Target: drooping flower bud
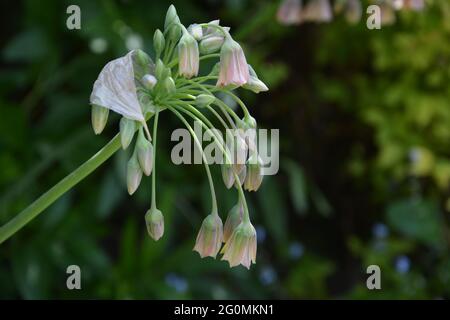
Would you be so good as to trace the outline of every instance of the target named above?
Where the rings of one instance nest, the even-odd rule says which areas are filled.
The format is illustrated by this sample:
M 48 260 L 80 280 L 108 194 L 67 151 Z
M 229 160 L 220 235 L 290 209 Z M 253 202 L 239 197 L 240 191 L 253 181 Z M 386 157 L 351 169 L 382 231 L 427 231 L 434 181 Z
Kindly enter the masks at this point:
M 142 128 L 138 134 L 136 145 L 136 151 L 139 163 L 141 168 L 145 175 L 149 176 L 151 174 L 153 166 L 153 146 L 151 142 L 147 140 L 144 134 Z
M 249 71 L 244 53 L 240 45 L 229 36 L 228 36 L 222 46 L 220 54 L 220 69 L 219 76 L 216 86 L 223 87 L 229 85 L 233 85 L 240 86 L 248 82 L 249 78 Z
M 302 13 L 302 17 L 304 21 L 309 21 L 321 23 L 322 22 L 330 22 L 333 16 L 332 11 L 329 0 L 310 0 L 306 5 Z
M 206 217 L 203 221 L 199 232 L 197 236 L 195 245 L 193 250 L 198 252 L 202 258 L 209 256 L 215 258 L 220 249 L 222 244 L 223 234 L 223 224 L 221 218 L 216 214 L 212 213 Z
M 149 74 L 145 74 L 147 75 L 144 75 L 142 79 L 141 78 L 142 83 L 146 89 L 151 90 L 154 88 L 157 82 L 157 80 L 155 76 Z
M 158 58 L 161 55 L 165 47 L 165 39 L 163 33 L 158 29 L 157 29 L 154 34 L 153 40 L 153 44 L 155 52 Z
M 256 230 L 250 222 L 242 222 L 235 228 L 231 236 L 224 246 L 221 252 L 224 253 L 222 260 L 225 260 L 229 262 L 230 267 L 238 266 L 240 263 L 248 269 L 249 269 L 251 264 L 256 262 L 257 240 Z
M 277 11 L 277 19 L 281 24 L 286 25 L 293 25 L 301 23 L 301 19 L 302 1 L 300 0 L 283 0 Z
M 248 165 L 247 174 L 244 184 L 244 188 L 248 191 L 257 191 L 259 188 L 261 184 L 263 179 L 262 170 L 262 161 L 259 156 L 255 153 L 254 153 L 249 157 L 248 161 Z
M 92 105 L 91 114 L 91 121 L 94 132 L 97 135 L 101 133 L 105 127 L 106 125 L 109 113 L 109 109 L 95 104 Z
M 199 108 L 203 108 L 208 106 L 214 102 L 216 98 L 215 97 L 215 96 L 208 94 L 201 94 L 197 96 L 195 100 L 195 105 Z
M 197 75 L 199 70 L 199 51 L 197 41 L 187 32 L 185 31 L 178 44 L 179 66 L 179 73 L 183 76 L 188 79 L 193 77 Z
M 243 88 L 253 91 L 255 93 L 257 93 L 269 90 L 267 86 L 259 79 L 255 71 L 251 66 L 252 65 L 248 65 L 250 77 L 249 75 L 249 80 L 245 85 L 244 83 Z
M 134 134 L 136 130 L 136 122 L 133 120 L 127 119 L 129 118 L 122 117 L 120 121 L 120 135 L 122 148 L 125 150 L 128 147 L 132 140 L 134 136 Z
M 216 36 L 211 36 L 204 39 L 200 41 L 199 48 L 201 54 L 210 54 L 215 52 L 219 50 L 222 46 L 225 40 L 223 36 L 218 35 Z
M 176 86 L 174 81 L 172 77 L 167 77 L 163 80 L 162 87 L 162 88 L 165 92 L 170 93 L 174 93 L 176 90 Z
M 159 209 L 155 208 L 151 208 L 146 212 L 145 217 L 146 225 L 148 233 L 152 239 L 156 241 L 158 240 L 163 236 L 164 232 L 164 218 L 162 213 Z
M 233 167 L 231 164 L 224 163 L 221 167 L 223 181 L 228 190 L 229 189 L 233 186 L 235 179 L 234 174 Z
M 244 139 L 241 135 L 241 131 L 237 131 L 233 137 L 233 140 L 232 145 L 228 146 L 231 151 L 233 155 L 233 169 L 236 174 L 239 174 L 242 170 L 246 163 L 248 152 L 248 148 L 246 143 Z
M 142 178 L 142 170 L 139 164 L 136 153 L 133 153 L 132 157 L 129 160 L 127 164 L 127 183 L 128 193 L 131 195 L 136 191 L 139 186 L 140 183 Z
M 200 41 L 202 39 L 203 35 L 203 27 L 198 24 L 191 24 L 188 28 L 188 32 L 198 41 Z
M 223 242 L 227 242 L 230 238 L 232 234 L 235 229 L 242 221 L 243 213 L 244 213 L 244 209 L 243 205 L 241 201 L 239 201 L 229 212 L 226 220 L 225 223 L 223 235 Z

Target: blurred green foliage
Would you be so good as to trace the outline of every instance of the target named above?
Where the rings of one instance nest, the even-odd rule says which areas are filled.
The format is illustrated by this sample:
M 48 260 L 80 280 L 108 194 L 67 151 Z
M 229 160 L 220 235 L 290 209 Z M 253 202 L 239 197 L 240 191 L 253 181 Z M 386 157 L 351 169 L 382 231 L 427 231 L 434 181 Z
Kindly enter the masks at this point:
M 126 153 L 121 151 L 12 238 L 0 246 L 0 298 L 215 298 L 450 298 L 449 212 L 450 208 L 450 2 L 429 0 L 423 12 L 398 12 L 397 24 L 377 30 L 367 30 L 364 19 L 353 27 L 338 16 L 329 24 L 306 24 L 296 27 L 282 27 L 275 20 L 278 1 L 235 0 L 173 1 L 184 24 L 220 19 L 243 44 L 249 61 L 272 90 L 258 96 L 240 91 L 261 127 L 281 129 L 279 175 L 265 178 L 261 189 L 249 199 L 259 238 L 257 264 L 249 271 L 241 267 L 230 269 L 224 262 L 200 258 L 192 249 L 196 234 L 210 202 L 202 166 L 178 167 L 170 163 L 170 133 L 180 123 L 162 113 L 158 165 L 159 204 L 166 218 L 166 233 L 160 241 L 154 243 L 145 232 L 144 215 L 149 206 L 150 180 L 146 181 L 132 198 L 127 195 L 124 180 Z M 139 45 L 149 53 L 154 30 L 162 25 L 165 12 L 170 3 L 163 1 L 27 1 L 4 1 L 0 6 L 4 27 L 1 35 L 0 112 L 0 224 L 4 223 L 94 153 L 118 131 L 118 117 L 113 118 L 104 134 L 95 137 L 90 126 L 89 96 L 94 80 L 106 62 Z M 235 203 L 237 195 L 224 191 L 218 168 L 213 168 L 222 218 Z M 82 291 L 66 290 L 66 267 L 71 264 L 80 265 L 82 272 Z M 369 291 L 366 287 L 366 267 L 371 264 L 379 265 L 382 272 L 382 290 Z M 71 4 L 79 4 L 82 14 L 82 30 L 66 30 L 66 7 Z

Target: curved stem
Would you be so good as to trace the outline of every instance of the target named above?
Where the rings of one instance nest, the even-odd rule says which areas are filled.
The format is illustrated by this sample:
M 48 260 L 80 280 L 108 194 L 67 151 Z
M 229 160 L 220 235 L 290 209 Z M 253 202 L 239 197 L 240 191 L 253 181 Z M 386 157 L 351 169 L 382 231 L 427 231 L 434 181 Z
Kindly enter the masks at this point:
M 153 126 L 153 160 L 152 181 L 152 186 L 151 203 L 151 207 L 152 209 L 156 209 L 156 156 L 157 148 L 156 150 L 157 144 L 156 146 L 157 140 L 157 131 L 159 115 L 159 109 L 157 106 L 155 112 L 155 116 Z
M 0 244 L 2 243 L 23 227 L 33 219 L 65 193 L 91 173 L 98 167 L 115 153 L 121 146 L 119 133 L 114 138 L 92 157 L 42 195 L 25 209 L 0 228 Z
M 233 172 L 235 179 L 239 195 L 241 198 L 243 202 L 244 208 L 244 221 L 249 222 L 250 222 L 250 220 L 248 208 L 245 198 L 244 191 L 243 191 L 239 177 L 233 170 Z M 222 146 L 222 141 L 219 140 L 215 134 L 213 134 L 213 137 L 215 141 L 221 150 L 221 151 L 226 159 L 227 163 L 231 163 L 228 153 L 225 150 L 223 144 Z M 175 108 L 186 113 L 187 114 L 192 118 L 195 120 L 199 121 L 204 128 L 208 129 L 210 128 L 197 117 L 189 111 L 181 107 L 174 106 L 174 108 L 170 108 L 170 109 L 174 109 Z M 214 130 L 211 131 L 214 132 Z M 225 148 L 227 148 L 226 145 Z
M 216 215 L 218 215 L 217 199 L 216 198 L 215 190 L 212 177 L 210 171 L 209 165 L 208 165 L 206 157 L 203 151 L 201 143 L 199 141 L 197 136 L 192 128 L 184 117 L 177 111 L 173 108 L 169 108 L 185 125 L 190 132 L 194 139 L 197 145 L 200 150 L 209 182 L 211 194 L 212 208 L 212 213 Z

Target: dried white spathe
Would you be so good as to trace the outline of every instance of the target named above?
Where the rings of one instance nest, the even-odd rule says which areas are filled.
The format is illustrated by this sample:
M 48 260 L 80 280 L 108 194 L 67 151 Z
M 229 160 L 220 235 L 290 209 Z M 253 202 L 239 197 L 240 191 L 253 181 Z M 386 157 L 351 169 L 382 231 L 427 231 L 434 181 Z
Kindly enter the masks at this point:
M 90 103 L 102 106 L 112 110 L 122 115 L 127 118 L 141 122 L 145 122 L 145 119 L 138 100 L 134 78 L 133 63 L 132 57 L 134 50 L 120 58 L 111 61 L 105 65 L 94 84 L 93 90 L 90 99 Z

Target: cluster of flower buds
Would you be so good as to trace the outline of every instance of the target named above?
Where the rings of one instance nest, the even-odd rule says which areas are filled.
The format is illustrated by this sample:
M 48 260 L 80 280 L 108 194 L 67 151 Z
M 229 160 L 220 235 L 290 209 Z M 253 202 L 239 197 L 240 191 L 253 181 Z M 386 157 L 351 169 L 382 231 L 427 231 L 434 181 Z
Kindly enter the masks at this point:
M 262 165 L 256 146 L 256 121 L 250 114 L 246 106 L 232 91 L 239 87 L 257 93 L 267 91 L 267 87 L 248 63 L 241 45 L 232 38 L 229 27 L 221 26 L 219 20 L 203 23 L 190 24 L 187 28 L 182 24 L 174 6 L 170 6 L 166 15 L 163 30 L 156 30 L 153 37 L 154 61 L 142 50 L 133 50 L 124 56 L 106 64 L 95 83 L 90 101 L 92 106 L 92 124 L 95 134 L 100 134 L 106 126 L 110 109 L 121 115 L 119 142 L 125 150 L 135 141 L 127 167 L 127 187 L 130 195 L 137 191 L 144 175 L 152 177 L 152 198 L 150 208 L 144 216 L 149 235 L 156 241 L 164 234 L 164 214 L 156 207 L 156 165 L 157 137 L 159 113 L 168 110 L 186 126 L 201 150 L 202 146 L 188 120 L 199 122 L 206 129 L 216 129 L 201 110 L 207 110 L 217 118 L 232 139 L 224 141 L 219 134 L 214 133 L 213 138 L 226 160 L 222 167 L 223 179 L 227 189 L 234 187 L 238 195 L 238 204 L 230 210 L 224 229 L 220 215 L 208 162 L 203 158 L 211 193 L 211 213 L 204 219 L 197 237 L 194 248 L 202 257 L 216 257 L 220 251 L 223 255 L 222 259 L 229 262 L 230 266 L 243 265 L 248 268 L 256 259 L 256 232 L 251 223 L 244 191 L 256 191 L 262 183 Z M 235 111 L 217 96 L 219 92 L 232 98 L 239 104 L 244 115 L 241 119 Z M 220 58 L 210 72 L 199 76 L 201 60 Z M 151 135 L 147 122 L 153 118 L 153 131 Z M 233 136 L 228 129 L 235 129 Z
M 306 22 L 330 22 L 333 18 L 333 10 L 331 6 L 330 0 L 283 0 L 280 5 L 277 12 L 277 20 L 284 25 L 297 25 Z M 407 10 L 420 11 L 424 9 L 425 5 L 425 0 L 372 0 L 373 4 L 379 5 L 381 16 L 381 25 L 387 25 L 395 23 L 395 14 L 394 10 L 398 10 L 403 9 Z M 348 23 L 355 24 L 361 20 L 363 12 L 361 0 L 334 0 L 334 12 L 337 14 L 342 14 Z

